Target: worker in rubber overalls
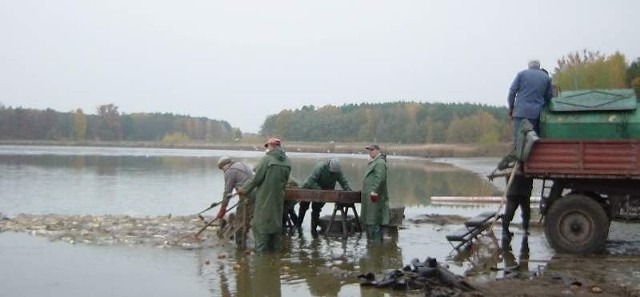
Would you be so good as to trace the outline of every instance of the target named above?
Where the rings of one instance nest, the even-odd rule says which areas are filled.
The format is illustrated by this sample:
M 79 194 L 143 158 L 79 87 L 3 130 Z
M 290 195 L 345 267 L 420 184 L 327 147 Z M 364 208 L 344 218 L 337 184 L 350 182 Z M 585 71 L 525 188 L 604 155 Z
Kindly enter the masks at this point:
M 271 252 L 280 250 L 281 246 L 282 221 L 284 204 L 285 190 L 291 170 L 291 165 L 285 152 L 281 147 L 281 140 L 277 138 L 270 138 L 265 144 L 266 154 L 256 167 L 255 177 L 238 190 L 239 195 L 244 195 L 255 188 L 256 190 L 256 196 L 254 208 L 254 214 L 251 227 L 255 238 L 255 248 L 256 252 Z
M 389 224 L 389 199 L 387 187 L 387 169 L 386 158 L 381 152 L 380 147 L 376 144 L 371 144 L 365 147 L 369 155 L 369 161 L 365 170 L 362 192 L 361 193 L 361 216 L 364 223 L 368 240 L 375 241 L 382 241 L 382 226 Z
M 348 191 L 352 190 L 346 178 L 345 178 L 340 165 L 340 160 L 337 158 L 330 158 L 332 159 L 319 161 L 315 166 L 311 175 L 307 178 L 302 187 L 302 188 L 309 189 L 335 190 L 336 183 L 339 183 L 342 189 Z M 321 210 L 325 203 L 321 202 L 312 202 L 311 205 L 312 209 L 311 226 L 311 232 L 313 237 L 318 237 L 317 229 Z M 302 201 L 300 203 L 298 217 L 298 227 L 300 231 L 305 214 L 309 207 L 310 202 Z

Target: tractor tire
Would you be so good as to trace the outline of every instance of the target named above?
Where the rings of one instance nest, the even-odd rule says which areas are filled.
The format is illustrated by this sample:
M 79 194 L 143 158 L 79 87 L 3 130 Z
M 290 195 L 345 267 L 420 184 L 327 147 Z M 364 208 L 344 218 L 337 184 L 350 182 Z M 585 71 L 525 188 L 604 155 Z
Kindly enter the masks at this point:
M 597 252 L 603 249 L 608 235 L 610 221 L 603 207 L 595 200 L 586 196 L 574 193 L 565 196 L 559 199 L 552 204 L 545 219 L 544 228 L 546 238 L 550 245 L 558 252 L 562 253 L 581 254 L 585 254 Z

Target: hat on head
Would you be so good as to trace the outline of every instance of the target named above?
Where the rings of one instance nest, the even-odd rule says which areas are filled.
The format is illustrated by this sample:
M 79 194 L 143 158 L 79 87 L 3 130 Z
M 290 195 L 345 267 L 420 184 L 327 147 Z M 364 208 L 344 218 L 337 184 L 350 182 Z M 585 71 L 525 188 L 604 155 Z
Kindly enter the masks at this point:
M 334 173 L 341 172 L 341 168 L 340 161 L 338 158 L 331 158 L 329 161 L 328 165 L 329 171 Z
M 219 169 L 222 169 L 223 166 L 227 164 L 232 162 L 232 159 L 228 156 L 223 156 L 219 158 L 217 165 Z
M 278 146 L 281 145 L 281 141 L 280 139 L 276 137 L 271 137 L 273 138 L 269 138 L 268 140 L 264 145 L 264 147 L 267 147 L 269 144 L 278 145 Z
M 380 147 L 376 144 L 369 144 L 364 148 L 367 150 L 380 150 Z

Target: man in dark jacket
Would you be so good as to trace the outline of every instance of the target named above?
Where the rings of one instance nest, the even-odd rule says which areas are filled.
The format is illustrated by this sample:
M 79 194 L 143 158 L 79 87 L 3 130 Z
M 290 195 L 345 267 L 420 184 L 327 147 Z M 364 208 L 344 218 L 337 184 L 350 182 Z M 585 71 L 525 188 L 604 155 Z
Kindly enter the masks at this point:
M 352 190 L 347 180 L 342 172 L 339 158 L 330 158 L 332 159 L 319 161 L 315 166 L 311 175 L 307 179 L 301 188 L 311 189 L 334 190 L 338 182 L 343 190 L 351 191 Z M 325 203 L 321 202 L 314 202 L 310 205 L 312 206 L 311 229 L 312 236 L 317 237 L 317 227 L 321 210 Z M 310 202 L 303 201 L 300 202 L 298 218 L 298 227 L 300 230 L 306 211 L 308 210 Z
M 252 228 L 255 240 L 256 247 L 255 248 L 256 252 L 267 252 L 278 251 L 281 247 L 281 239 L 283 210 L 286 187 L 291 170 L 291 165 L 285 152 L 281 147 L 281 140 L 277 138 L 270 138 L 265 145 L 267 151 L 265 155 L 257 166 L 255 176 L 237 192 L 242 196 L 256 188 L 256 196 L 254 208 L 254 215 L 252 221 Z

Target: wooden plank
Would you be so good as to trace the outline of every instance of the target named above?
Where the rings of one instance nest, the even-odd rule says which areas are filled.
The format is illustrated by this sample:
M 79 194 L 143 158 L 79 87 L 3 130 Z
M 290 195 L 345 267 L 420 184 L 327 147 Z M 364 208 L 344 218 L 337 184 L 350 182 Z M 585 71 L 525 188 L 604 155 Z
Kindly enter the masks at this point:
M 342 203 L 346 204 L 353 203 L 360 203 L 361 199 L 361 191 L 350 191 L 328 190 L 319 190 L 296 188 L 286 188 L 285 200 L 294 201 L 322 202 L 327 203 Z

